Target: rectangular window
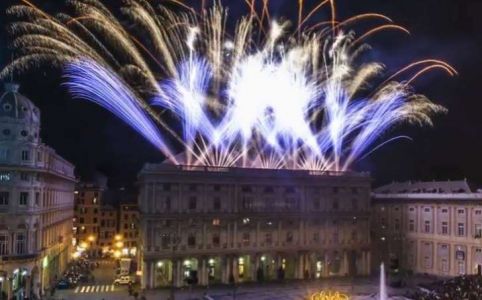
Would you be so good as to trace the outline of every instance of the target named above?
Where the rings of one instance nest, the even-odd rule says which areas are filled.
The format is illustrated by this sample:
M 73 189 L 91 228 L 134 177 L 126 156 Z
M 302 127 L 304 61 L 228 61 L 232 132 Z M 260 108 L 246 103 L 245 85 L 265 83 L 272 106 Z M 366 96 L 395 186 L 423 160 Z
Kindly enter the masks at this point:
M 352 209 L 354 210 L 358 210 L 358 203 L 357 199 L 352 199 Z
M 242 236 L 242 241 L 244 246 L 249 246 L 250 240 L 250 233 L 248 232 L 244 232 Z
M 16 254 L 25 254 L 26 252 L 26 237 L 24 233 L 17 233 L 16 236 L 16 245 L 15 250 L 16 248 Z
M 21 172 L 20 175 L 20 179 L 23 181 L 28 181 L 29 179 L 28 173 L 24 172 Z
M 36 192 L 35 195 L 35 204 L 36 206 L 40 205 L 40 192 Z
M 162 235 L 161 240 L 161 245 L 163 249 L 165 249 L 169 248 L 170 242 L 170 237 L 167 235 Z
M 448 213 L 448 209 L 442 209 L 441 212 L 444 213 Z
M 9 247 L 8 238 L 9 238 L 8 234 L 0 234 L 0 255 L 8 255 L 9 253 Z
M 188 206 L 189 210 L 195 210 L 197 205 L 197 201 L 196 197 L 190 197 L 189 200 Z
M 424 232 L 426 233 L 430 233 L 431 231 L 431 222 L 427 220 L 424 223 Z
M 30 151 L 26 150 L 23 150 L 21 153 L 21 158 L 23 161 L 27 161 L 30 160 Z
M 319 242 L 319 232 L 315 232 L 313 235 L 313 241 L 315 242 Z
M 448 235 L 448 223 L 447 221 L 443 221 L 441 225 L 441 231 L 442 235 Z
M 320 200 L 316 198 L 314 199 L 313 200 L 313 207 L 315 210 L 319 210 L 320 208 Z
M 458 223 L 458 230 L 457 232 L 458 236 L 464 236 L 465 234 L 465 228 L 464 223 Z
M 464 214 L 465 212 L 465 210 L 463 209 L 459 209 L 457 210 L 458 214 Z
M 481 238 L 482 236 L 482 225 L 480 224 L 475 224 L 475 238 Z
M 334 210 L 338 210 L 339 207 L 338 200 L 334 200 L 332 204 L 333 211 Z
M 28 205 L 28 199 L 29 193 L 27 192 L 20 192 L 19 203 L 19 205 L 24 206 Z
M 286 237 L 286 242 L 288 243 L 292 243 L 293 241 L 293 233 L 291 232 L 287 232 Z
M 482 213 L 482 211 L 480 210 L 475 210 L 475 214 L 477 215 L 481 215 Z
M 0 192 L 0 205 L 8 205 L 9 203 L 9 192 Z
M 188 236 L 188 240 L 187 242 L 189 247 L 195 247 L 196 243 L 196 239 L 195 235 L 190 235 Z
M 355 230 L 353 230 L 351 234 L 351 240 L 353 241 L 357 241 L 358 237 L 358 232 Z
M 217 211 L 221 209 L 221 202 L 219 197 L 217 197 L 213 199 L 213 209 Z
M 267 232 L 265 235 L 265 241 L 267 245 L 271 245 L 272 243 L 272 234 L 271 232 Z
M 8 158 L 8 154 L 9 152 L 7 148 L 0 148 L 0 160 L 2 161 L 6 161 Z
M 219 247 L 220 245 L 220 235 L 216 233 L 214 235 L 213 233 L 212 239 L 212 243 L 214 247 Z M 249 236 L 248 238 L 248 243 L 249 241 Z
M 165 202 L 165 209 L 166 211 L 170 211 L 171 209 L 171 201 L 170 197 L 166 197 Z

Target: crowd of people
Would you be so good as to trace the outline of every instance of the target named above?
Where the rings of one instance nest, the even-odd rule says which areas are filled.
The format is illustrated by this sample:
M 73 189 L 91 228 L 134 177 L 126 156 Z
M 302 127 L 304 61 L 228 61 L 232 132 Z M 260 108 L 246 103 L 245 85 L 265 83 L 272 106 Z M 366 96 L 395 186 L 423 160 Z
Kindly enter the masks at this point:
M 461 276 L 442 281 L 435 282 L 432 284 L 424 286 L 418 291 L 408 296 L 408 298 L 416 300 L 478 300 L 482 299 L 482 276 L 476 275 L 469 275 L 465 276 Z

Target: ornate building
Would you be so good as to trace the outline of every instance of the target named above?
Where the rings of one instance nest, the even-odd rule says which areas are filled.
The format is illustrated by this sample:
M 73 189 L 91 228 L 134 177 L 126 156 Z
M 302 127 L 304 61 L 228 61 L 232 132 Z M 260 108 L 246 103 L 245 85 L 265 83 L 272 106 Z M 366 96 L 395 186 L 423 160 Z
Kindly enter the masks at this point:
M 375 189 L 373 195 L 374 210 L 373 227 L 375 236 L 373 248 L 379 250 L 374 254 L 376 260 L 390 261 L 392 267 L 412 271 L 416 273 L 425 273 L 442 276 L 454 276 L 462 274 L 477 274 L 482 265 L 482 192 L 475 190 L 465 181 L 449 181 L 447 182 L 416 182 L 394 183 Z
M 5 84 L 5 90 L 0 98 L 0 282 L 1 288 L 10 298 L 23 299 L 22 295 L 39 294 L 54 283 L 55 279 L 62 273 L 68 262 L 71 254 L 73 204 L 75 179 L 74 174 L 74 166 L 55 153 L 53 149 L 43 144 L 39 137 L 40 125 L 40 111 L 30 100 L 18 93 L 19 86 L 15 84 Z
M 180 286 L 188 282 L 206 285 L 218 282 L 226 283 L 233 282 L 258 281 L 287 278 L 319 278 L 331 276 L 366 275 L 370 273 L 371 258 L 369 229 L 370 203 L 370 177 L 365 174 L 356 173 L 312 172 L 308 171 L 231 168 L 189 167 L 164 164 L 146 164 L 138 175 L 140 194 L 138 199 L 141 218 L 140 258 L 143 287 L 150 288 L 171 285 Z

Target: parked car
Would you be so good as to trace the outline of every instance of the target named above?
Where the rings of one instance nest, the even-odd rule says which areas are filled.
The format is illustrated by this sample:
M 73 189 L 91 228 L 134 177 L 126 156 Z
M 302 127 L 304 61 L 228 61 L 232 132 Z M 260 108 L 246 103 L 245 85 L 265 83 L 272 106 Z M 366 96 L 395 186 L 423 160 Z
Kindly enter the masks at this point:
M 66 280 L 62 279 L 57 282 L 56 288 L 59 289 L 68 289 L 72 286 L 71 285 L 68 280 Z
M 132 284 L 134 283 L 134 279 L 130 276 L 120 276 L 120 277 L 114 280 L 114 285 L 123 285 Z

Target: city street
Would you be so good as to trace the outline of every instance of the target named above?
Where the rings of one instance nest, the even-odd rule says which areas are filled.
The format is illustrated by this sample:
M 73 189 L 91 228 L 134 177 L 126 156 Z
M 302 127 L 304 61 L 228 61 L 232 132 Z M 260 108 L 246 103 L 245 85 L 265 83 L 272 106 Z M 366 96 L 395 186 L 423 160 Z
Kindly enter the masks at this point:
M 123 286 L 116 286 L 113 284 L 115 277 L 115 262 L 108 260 L 98 260 L 99 267 L 93 270 L 92 274 L 94 278 L 94 281 L 89 283 L 81 284 L 74 289 L 58 290 L 55 295 L 54 299 L 97 299 L 127 299 L 127 287 Z

